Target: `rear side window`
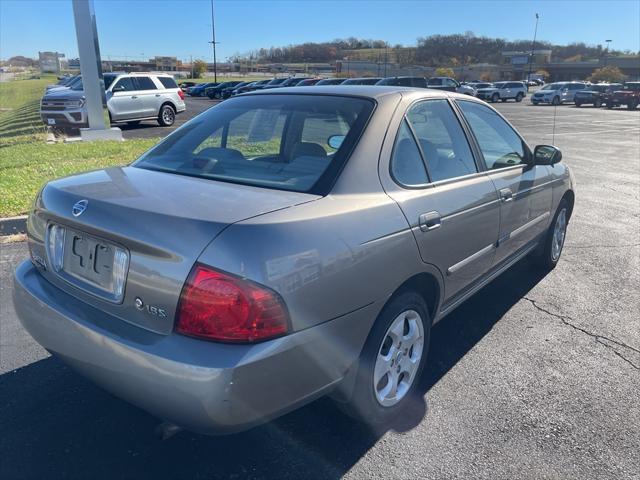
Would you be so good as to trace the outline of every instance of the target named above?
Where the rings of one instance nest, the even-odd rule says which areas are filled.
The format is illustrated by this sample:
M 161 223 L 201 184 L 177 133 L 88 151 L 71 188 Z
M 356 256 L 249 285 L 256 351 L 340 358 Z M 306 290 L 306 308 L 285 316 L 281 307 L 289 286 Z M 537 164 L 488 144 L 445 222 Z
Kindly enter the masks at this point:
M 391 173 L 394 179 L 401 184 L 407 186 L 414 186 L 423 185 L 429 182 L 425 167 L 420 152 L 412 134 L 407 124 L 407 120 L 403 120 L 397 135 L 391 160 Z
M 374 107 L 374 103 L 367 99 L 311 95 L 274 95 L 239 97 L 225 102 L 191 120 L 144 155 L 135 163 L 136 167 L 248 185 L 285 190 L 326 194 L 348 158 Z
M 135 77 L 135 81 L 137 82 L 138 86 L 138 90 L 156 90 L 157 88 L 154 82 L 148 77 Z
M 428 85 L 433 86 L 438 86 L 442 85 L 442 79 L 437 78 L 433 78 L 428 81 Z
M 495 111 L 484 105 L 475 102 L 463 101 L 457 101 L 472 130 L 482 152 L 487 169 L 491 170 L 526 163 L 528 156 L 528 149 L 523 141 L 508 123 L 499 116 Z
M 157 77 L 160 82 L 165 88 L 169 89 L 174 88 L 178 88 L 178 86 L 173 78 L 169 77 Z
M 415 104 L 407 113 L 407 118 L 416 136 L 425 159 L 432 182 L 468 175 L 477 172 L 475 162 L 468 141 L 456 116 L 447 100 L 428 100 Z

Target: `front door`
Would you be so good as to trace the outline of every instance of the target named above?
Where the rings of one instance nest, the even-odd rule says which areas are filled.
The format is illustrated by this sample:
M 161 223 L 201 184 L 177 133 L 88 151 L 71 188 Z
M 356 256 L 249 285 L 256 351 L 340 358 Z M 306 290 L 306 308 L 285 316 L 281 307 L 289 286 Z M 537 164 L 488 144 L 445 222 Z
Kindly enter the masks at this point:
M 550 220 L 549 215 L 552 202 L 552 189 L 543 186 L 552 180 L 547 166 L 535 166 L 528 146 L 511 126 L 491 108 L 480 103 L 461 100 L 457 102 L 472 130 L 482 154 L 487 171 L 499 194 L 501 206 L 500 223 L 500 233 L 495 259 L 496 264 L 503 261 L 527 245 L 545 230 Z
M 113 120 L 116 121 L 139 117 L 139 113 L 142 109 L 142 100 L 138 97 L 137 86 L 132 77 L 124 77 L 117 81 L 112 90 L 112 96 L 108 100 L 108 107 Z
M 448 100 L 442 99 L 420 101 L 409 108 L 398 130 L 391 159 L 390 171 L 395 183 L 389 194 L 400 206 L 412 229 L 423 261 L 437 266 L 444 278 L 446 300 L 450 299 L 474 282 L 491 268 L 499 231 L 499 201 L 493 182 L 483 173 L 479 172 L 470 146 L 456 114 Z

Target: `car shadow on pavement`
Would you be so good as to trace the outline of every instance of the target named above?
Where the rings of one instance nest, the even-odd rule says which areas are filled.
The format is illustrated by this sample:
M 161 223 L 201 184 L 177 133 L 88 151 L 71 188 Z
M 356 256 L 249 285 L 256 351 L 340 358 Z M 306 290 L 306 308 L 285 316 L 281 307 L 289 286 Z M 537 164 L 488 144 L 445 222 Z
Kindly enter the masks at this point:
M 0 376 L 0 432 L 0 478 L 276 478 L 339 478 L 349 471 L 385 433 L 356 422 L 345 415 L 329 399 L 322 399 L 265 425 L 240 434 L 222 437 L 207 437 L 182 431 L 164 442 L 153 432 L 159 421 L 140 410 L 109 395 L 74 373 L 57 359 L 49 358 Z M 431 388 L 472 349 L 517 302 L 544 277 L 527 260 L 515 266 L 434 327 L 427 367 L 419 385 L 422 397 L 409 406 L 401 421 L 389 428 L 394 431 L 406 431 L 430 421 L 426 401 Z

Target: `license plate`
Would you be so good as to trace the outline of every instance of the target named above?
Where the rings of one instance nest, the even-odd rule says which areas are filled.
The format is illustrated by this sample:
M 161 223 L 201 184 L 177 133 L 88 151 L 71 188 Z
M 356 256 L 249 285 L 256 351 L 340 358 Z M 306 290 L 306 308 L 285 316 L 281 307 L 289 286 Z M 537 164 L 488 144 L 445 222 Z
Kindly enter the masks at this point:
M 122 300 L 128 267 L 129 255 L 125 249 L 109 242 L 66 227 L 58 227 L 63 233 L 62 243 L 63 247 L 62 251 L 54 249 L 53 256 L 58 255 L 62 257 L 61 268 L 58 272 L 64 279 L 96 295 L 118 302 Z
M 56 124 L 56 120 L 52 118 L 48 118 L 47 121 L 48 125 L 54 125 Z

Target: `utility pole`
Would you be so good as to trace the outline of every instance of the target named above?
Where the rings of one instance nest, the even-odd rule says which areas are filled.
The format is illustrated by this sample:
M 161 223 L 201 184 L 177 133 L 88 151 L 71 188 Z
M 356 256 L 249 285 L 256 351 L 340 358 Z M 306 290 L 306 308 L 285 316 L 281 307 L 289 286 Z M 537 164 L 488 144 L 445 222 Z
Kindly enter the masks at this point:
M 604 61 L 604 66 L 607 66 L 609 53 L 610 45 L 610 43 L 613 41 L 610 39 L 605 40 L 605 41 L 607 44 Z
M 212 41 L 209 43 L 212 43 L 213 48 L 214 70 L 214 82 L 217 82 L 217 70 L 216 47 L 215 29 L 214 14 L 214 4 L 213 0 L 211 0 L 211 7 L 212 29 Z
M 388 56 L 387 54 L 388 44 L 389 43 L 385 42 L 385 63 L 384 72 L 384 76 L 387 77 L 387 70 Z
M 529 74 L 527 80 L 528 82 L 531 78 L 532 70 L 534 58 L 534 51 L 537 34 L 538 23 L 539 17 L 538 13 L 535 14 L 536 20 L 534 32 L 534 35 L 531 48 L 531 52 L 529 60 Z

